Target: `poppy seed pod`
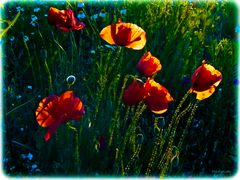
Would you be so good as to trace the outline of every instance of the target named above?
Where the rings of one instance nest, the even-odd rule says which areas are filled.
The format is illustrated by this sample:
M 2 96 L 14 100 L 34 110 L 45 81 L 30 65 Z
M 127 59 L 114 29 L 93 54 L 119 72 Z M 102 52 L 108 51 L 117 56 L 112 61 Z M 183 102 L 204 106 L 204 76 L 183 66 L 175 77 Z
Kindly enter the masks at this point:
M 214 93 L 216 88 L 220 83 L 222 80 L 222 74 L 212 66 L 208 64 L 207 65 L 205 60 L 203 60 L 202 63 L 202 65 L 198 67 L 196 71 L 193 73 L 192 78 L 192 85 L 190 89 L 191 91 L 192 92 L 197 94 L 196 99 L 201 100 L 203 100 L 209 97 Z
M 71 75 L 69 76 L 68 76 L 66 80 L 68 85 L 71 86 L 75 83 L 76 80 L 75 76 Z

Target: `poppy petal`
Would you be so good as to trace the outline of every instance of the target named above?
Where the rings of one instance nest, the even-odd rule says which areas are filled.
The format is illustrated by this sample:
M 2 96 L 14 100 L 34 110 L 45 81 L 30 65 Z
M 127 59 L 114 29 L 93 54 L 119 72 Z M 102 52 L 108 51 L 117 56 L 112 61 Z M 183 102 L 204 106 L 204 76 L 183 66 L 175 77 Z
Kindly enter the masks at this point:
M 125 90 L 123 95 L 123 99 L 124 103 L 130 106 L 135 105 L 142 101 L 145 95 L 145 91 L 143 82 L 142 82 L 139 80 L 133 80 L 133 81 Z
M 150 52 L 146 52 L 148 53 L 145 53 L 139 61 L 137 65 L 137 70 L 145 76 L 151 76 L 160 71 L 162 67 L 162 65 L 161 65 L 159 60 L 156 57 L 152 56 Z
M 124 23 L 119 20 L 118 23 L 110 25 L 102 29 L 102 30 L 100 33 L 101 38 L 103 39 L 110 44 L 113 45 L 125 46 L 125 47 L 134 49 L 135 50 L 139 50 L 143 48 L 145 46 L 146 42 L 146 34 L 144 30 L 135 24 L 129 23 Z
M 36 119 L 39 125 L 43 127 L 47 127 L 54 123 L 55 122 L 55 118 L 52 115 L 52 109 L 55 109 L 57 105 L 58 101 L 58 96 L 54 95 L 52 95 L 48 97 L 43 99 L 39 104 L 39 105 L 35 113 L 36 117 Z
M 201 100 L 203 100 L 211 96 L 215 91 L 215 87 L 213 86 L 211 86 L 208 90 L 202 91 L 197 91 L 193 90 L 194 93 L 196 93 L 196 99 Z
M 53 124 L 49 126 L 44 138 L 45 138 L 45 141 L 48 141 L 51 137 L 51 135 L 55 133 L 57 128 L 61 125 L 62 120 L 61 119 L 57 119 Z
M 195 97 L 199 100 L 202 100 L 207 98 L 211 96 L 215 91 L 215 88 L 219 85 L 222 80 L 222 74 L 212 66 L 208 64 L 207 65 L 205 60 L 203 60 L 201 66 L 199 66 L 192 76 L 192 84 L 191 88 L 192 92 L 197 94 L 197 97 Z
M 112 45 L 116 45 L 116 44 L 113 39 L 111 33 L 111 25 L 108 26 L 102 29 L 102 31 L 100 33 L 100 37 L 108 43 Z
M 147 93 L 147 94 L 144 99 L 144 102 L 148 107 L 151 111 L 157 114 L 161 114 L 167 111 L 169 102 L 173 101 L 173 99 L 167 89 L 163 86 L 153 80 L 154 79 L 149 78 L 146 83 L 145 85 L 145 89 Z

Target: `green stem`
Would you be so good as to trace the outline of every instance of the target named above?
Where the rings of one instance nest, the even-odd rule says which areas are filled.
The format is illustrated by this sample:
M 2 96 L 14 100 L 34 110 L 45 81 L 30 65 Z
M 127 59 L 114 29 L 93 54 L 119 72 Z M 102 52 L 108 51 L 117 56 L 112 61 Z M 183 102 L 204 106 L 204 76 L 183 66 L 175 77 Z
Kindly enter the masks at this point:
M 29 63 L 31 67 L 33 78 L 35 87 L 37 84 L 36 77 L 35 76 L 35 72 L 32 64 L 32 60 L 28 46 L 26 42 L 24 40 L 24 44 L 27 51 L 29 62 Z
M 125 135 L 124 135 L 122 143 L 119 146 L 119 159 L 121 160 L 126 147 L 127 141 L 129 138 L 132 132 L 133 134 L 134 130 L 134 127 L 135 129 L 138 120 L 140 116 L 146 108 L 146 107 L 147 106 L 142 103 L 140 103 L 137 107 L 137 108 L 130 124 L 127 130 L 126 131 Z M 119 165 L 119 162 L 114 162 L 118 165 Z M 134 134 L 135 136 L 135 133 Z
M 176 109 L 173 116 L 172 117 L 169 126 L 168 124 L 167 132 L 165 134 L 164 139 L 166 139 L 170 132 L 172 125 L 173 127 L 174 121 L 176 118 L 180 110 L 180 109 L 187 98 L 191 92 L 190 90 L 188 91 L 186 91 L 188 92 L 184 95 Z
M 67 126 L 68 128 L 74 131 L 75 135 L 75 166 L 78 173 L 79 170 L 79 163 L 80 165 L 79 156 L 79 137 L 77 128 L 76 128 L 72 126 L 68 123 Z
M 156 131 L 156 136 L 153 149 L 150 160 L 149 161 L 147 169 L 145 173 L 146 176 L 150 175 L 150 174 L 157 159 L 157 154 L 160 155 L 161 153 L 161 149 L 162 149 L 161 147 L 164 141 L 161 136 L 163 131 L 162 127 L 160 130 L 157 126 L 157 121 L 158 119 L 156 118 L 154 123 L 154 127 Z M 159 149 L 160 146 L 160 151 L 158 151 Z
M 51 93 L 52 91 L 53 93 L 52 79 L 50 71 L 46 60 L 45 58 L 44 62 L 44 66 L 45 64 L 46 71 L 48 75 L 49 83 L 49 87 L 51 88 L 49 88 Z
M 130 160 L 125 168 L 123 173 L 121 174 L 123 175 L 127 175 L 129 171 L 131 166 L 134 162 L 134 160 L 135 162 L 141 150 L 142 145 L 140 144 L 138 144 L 136 151 L 135 151 Z
M 7 116 L 11 113 L 24 106 L 34 100 L 36 97 L 33 98 L 22 104 L 14 108 L 8 112 L 7 111 L 6 116 Z M 37 92 L 36 94 L 38 94 Z
M 196 112 L 198 105 L 200 101 L 198 99 L 197 101 L 194 105 L 191 113 L 187 121 L 187 123 L 182 135 L 178 144 L 178 148 L 181 150 L 183 142 L 184 142 L 184 139 L 188 131 L 188 130 L 192 123 L 193 118 Z
M 112 143 L 113 135 L 114 132 L 116 132 L 116 137 L 117 147 L 119 143 L 120 126 L 120 107 L 122 100 L 123 93 L 126 86 L 126 83 L 129 77 L 127 74 L 124 79 L 120 95 L 119 97 L 117 106 L 115 112 L 112 124 L 112 128 L 111 126 L 109 131 L 110 133 L 110 137 L 108 147 L 110 147 Z M 128 116 L 129 110 L 129 108 L 125 115 L 125 117 Z M 116 131 L 113 130 L 117 129 L 116 130 Z

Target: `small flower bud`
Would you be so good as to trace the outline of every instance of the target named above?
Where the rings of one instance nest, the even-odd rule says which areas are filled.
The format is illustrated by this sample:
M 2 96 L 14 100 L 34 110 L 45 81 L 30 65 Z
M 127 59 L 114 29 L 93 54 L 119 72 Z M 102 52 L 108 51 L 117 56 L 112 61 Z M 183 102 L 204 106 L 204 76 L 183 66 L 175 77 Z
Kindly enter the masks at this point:
M 76 80 L 75 76 L 71 75 L 69 76 L 68 76 L 66 80 L 68 85 L 70 86 L 74 84 Z
M 144 139 L 144 138 L 143 134 L 137 134 L 137 142 L 138 144 L 142 144 Z
M 47 50 L 45 49 L 41 49 L 40 52 L 40 57 L 44 60 L 48 59 L 47 58 Z

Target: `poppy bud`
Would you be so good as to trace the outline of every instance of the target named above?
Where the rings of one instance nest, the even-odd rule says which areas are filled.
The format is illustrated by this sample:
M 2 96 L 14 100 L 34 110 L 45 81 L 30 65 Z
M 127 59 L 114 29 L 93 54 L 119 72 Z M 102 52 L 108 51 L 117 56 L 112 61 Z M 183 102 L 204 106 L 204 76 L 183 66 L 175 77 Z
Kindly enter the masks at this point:
M 126 88 L 124 92 L 123 99 L 124 103 L 130 106 L 135 105 L 142 101 L 144 97 L 145 93 L 144 84 L 140 79 L 134 79 L 132 83 Z
M 75 76 L 71 75 L 69 76 L 68 76 L 66 80 L 68 85 L 70 86 L 74 84 L 76 80 Z
M 164 117 L 160 116 L 162 117 L 158 117 L 157 122 L 158 127 L 163 128 L 165 125 L 165 121 Z
M 40 57 L 43 59 L 41 60 L 46 60 L 47 58 L 47 50 L 45 49 L 41 49 L 40 52 Z
M 137 65 L 137 70 L 142 74 L 147 77 L 150 76 L 151 76 L 160 71 L 162 67 L 159 60 L 156 57 L 152 56 L 150 52 L 147 52 L 140 60 Z
M 142 144 L 144 139 L 144 138 L 143 134 L 139 133 L 141 134 L 137 134 L 137 142 L 138 144 Z

